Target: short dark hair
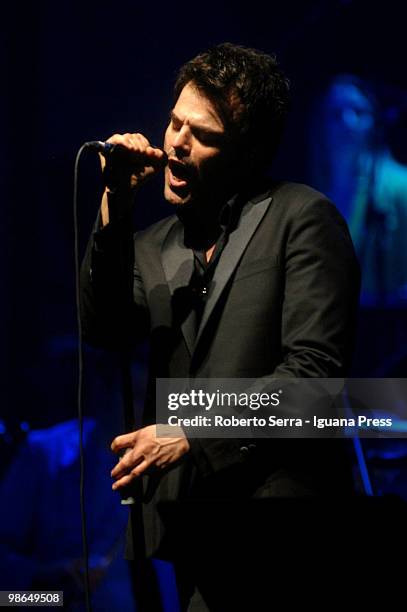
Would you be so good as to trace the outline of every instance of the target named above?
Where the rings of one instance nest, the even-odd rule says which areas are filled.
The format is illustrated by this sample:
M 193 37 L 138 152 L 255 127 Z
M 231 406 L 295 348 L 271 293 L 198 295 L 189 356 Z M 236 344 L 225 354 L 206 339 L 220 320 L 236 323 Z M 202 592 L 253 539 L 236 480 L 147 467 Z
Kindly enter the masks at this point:
M 289 105 L 289 82 L 279 67 L 275 57 L 257 50 L 228 43 L 224 43 L 213 47 L 184 64 L 179 71 L 174 88 L 175 101 L 177 100 L 184 86 L 191 82 L 214 103 L 227 129 L 246 149 L 255 160 L 263 166 L 267 166 L 271 160 L 280 141 Z

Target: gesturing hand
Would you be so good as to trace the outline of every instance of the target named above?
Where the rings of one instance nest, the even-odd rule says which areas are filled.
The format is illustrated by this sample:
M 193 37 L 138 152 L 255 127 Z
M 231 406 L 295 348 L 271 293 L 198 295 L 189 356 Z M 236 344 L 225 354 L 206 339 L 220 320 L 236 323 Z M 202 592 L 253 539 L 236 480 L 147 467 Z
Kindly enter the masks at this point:
M 150 425 L 139 430 L 123 435 L 116 437 L 111 444 L 111 448 L 113 452 L 118 453 L 126 449 L 125 453 L 111 472 L 111 476 L 116 480 L 112 487 L 115 491 L 116 490 L 126 486 L 136 478 L 151 468 L 164 468 L 176 462 L 189 451 L 190 445 L 181 428 L 177 428 L 176 434 L 180 437 L 156 437 L 156 425 Z

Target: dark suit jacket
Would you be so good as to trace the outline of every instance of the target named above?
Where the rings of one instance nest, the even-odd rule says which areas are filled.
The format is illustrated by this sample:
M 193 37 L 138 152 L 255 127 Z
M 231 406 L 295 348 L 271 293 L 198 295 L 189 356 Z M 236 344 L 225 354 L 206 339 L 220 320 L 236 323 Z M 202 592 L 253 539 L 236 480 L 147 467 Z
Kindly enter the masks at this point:
M 130 225 L 124 222 L 106 227 L 91 239 L 82 270 L 82 318 L 85 336 L 89 341 L 113 347 L 126 346 L 138 338 L 149 336 L 151 345 L 150 380 L 144 415 L 144 424 L 155 423 L 155 377 L 243 378 L 282 377 L 343 377 L 348 370 L 352 351 L 359 286 L 359 272 L 348 230 L 338 211 L 323 195 L 304 185 L 280 182 L 250 199 L 243 208 L 239 223 L 231 233 L 216 268 L 195 342 L 190 318 L 185 310 L 186 291 L 193 269 L 193 253 L 183 243 L 183 224 L 174 215 L 135 235 L 133 248 Z M 243 439 L 191 439 L 191 452 L 183 463 L 157 476 L 145 477 L 147 553 L 165 554 L 165 535 L 161 519 L 156 512 L 157 499 L 241 499 L 253 496 L 291 496 L 349 491 L 349 474 L 341 440 L 283 440 L 257 441 L 249 447 Z

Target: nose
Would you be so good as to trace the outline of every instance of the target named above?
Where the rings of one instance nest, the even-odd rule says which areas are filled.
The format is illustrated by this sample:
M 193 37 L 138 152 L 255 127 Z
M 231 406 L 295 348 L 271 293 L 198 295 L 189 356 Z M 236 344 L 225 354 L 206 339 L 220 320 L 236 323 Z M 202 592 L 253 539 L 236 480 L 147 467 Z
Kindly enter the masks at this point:
M 189 127 L 185 124 L 181 129 L 174 134 L 171 143 L 177 157 L 185 157 L 190 155 L 191 149 L 191 136 Z

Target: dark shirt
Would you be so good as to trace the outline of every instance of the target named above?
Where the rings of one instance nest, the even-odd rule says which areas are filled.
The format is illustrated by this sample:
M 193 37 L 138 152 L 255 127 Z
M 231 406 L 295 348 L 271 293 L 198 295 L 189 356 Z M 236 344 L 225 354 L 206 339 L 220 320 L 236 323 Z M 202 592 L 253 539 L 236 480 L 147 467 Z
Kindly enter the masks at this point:
M 194 271 L 191 279 L 190 286 L 192 294 L 192 308 L 195 314 L 195 336 L 197 334 L 211 283 L 215 272 L 216 267 L 228 240 L 229 235 L 238 220 L 241 211 L 240 200 L 236 195 L 222 207 L 218 216 L 218 237 L 215 243 L 215 247 L 209 260 L 205 257 L 208 249 L 201 249 L 193 248 L 194 258 Z

